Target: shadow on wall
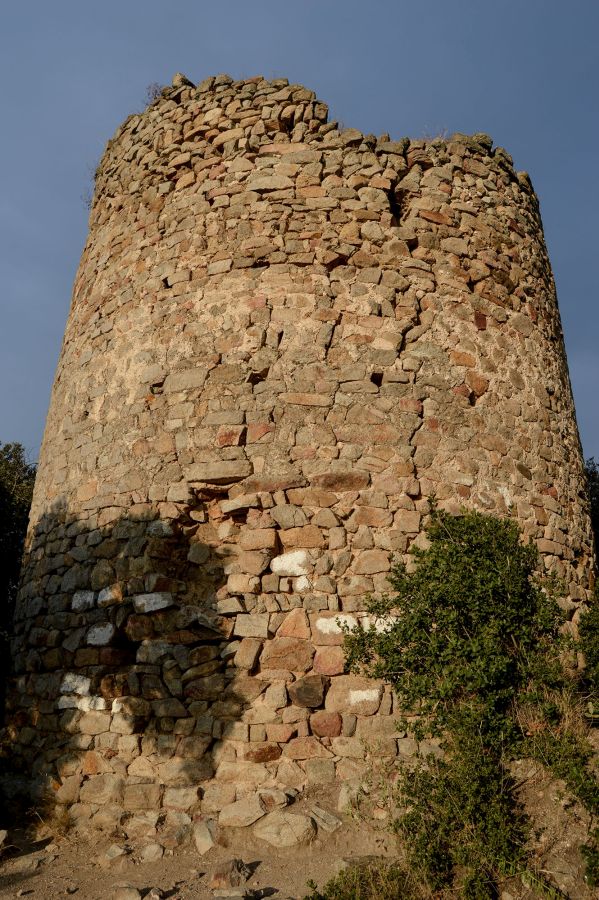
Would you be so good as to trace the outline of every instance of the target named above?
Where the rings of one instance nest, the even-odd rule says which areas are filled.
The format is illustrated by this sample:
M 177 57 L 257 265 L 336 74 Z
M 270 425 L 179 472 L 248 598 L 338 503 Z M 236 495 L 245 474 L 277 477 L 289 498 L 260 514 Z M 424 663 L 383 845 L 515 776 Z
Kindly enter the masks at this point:
M 281 754 L 278 745 L 258 740 L 248 745 L 249 726 L 243 713 L 267 685 L 250 676 L 263 646 L 260 637 L 233 637 L 235 614 L 249 611 L 243 597 L 230 596 L 224 587 L 236 561 L 226 543 L 210 545 L 209 497 L 199 497 L 195 508 L 172 506 L 172 515 L 160 518 L 149 507 L 94 528 L 57 508 L 39 522 L 27 551 L 12 643 L 13 674 L 8 688 L 4 750 L 5 768 L 20 768 L 39 794 L 45 792 L 70 808 L 72 817 L 110 829 L 122 825 L 127 832 L 163 830 L 163 842 L 180 843 L 202 801 L 202 812 L 215 811 L 234 799 L 240 757 L 250 766 L 267 764 Z M 242 507 L 237 514 L 240 520 L 248 513 Z M 267 768 L 255 776 L 268 779 Z M 212 778 L 218 764 L 219 780 Z

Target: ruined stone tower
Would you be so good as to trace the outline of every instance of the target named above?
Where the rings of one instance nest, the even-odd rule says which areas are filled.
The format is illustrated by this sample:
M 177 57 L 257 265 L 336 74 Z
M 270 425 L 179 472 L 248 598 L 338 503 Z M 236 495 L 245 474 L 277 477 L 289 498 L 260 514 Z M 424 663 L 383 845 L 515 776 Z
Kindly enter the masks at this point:
M 14 756 L 52 789 L 80 823 L 186 830 L 199 815 L 235 819 L 233 801 L 257 795 L 257 826 L 285 788 L 360 779 L 370 758 L 409 754 L 414 742 L 395 732 L 392 695 L 387 687 L 343 674 L 342 625 L 364 619 L 365 595 L 385 589 L 389 567 L 420 539 L 430 494 L 452 512 L 464 506 L 516 518 L 568 586 L 565 603 L 573 619 L 587 594 L 593 542 L 583 496 L 582 462 L 552 277 L 531 182 L 486 135 L 400 142 L 337 128 L 311 90 L 279 80 L 212 78 L 195 87 L 179 75 L 145 111 L 128 119 L 109 143 L 98 170 L 88 238 L 78 273 L 41 454 L 14 640 L 15 679 L 8 700 Z

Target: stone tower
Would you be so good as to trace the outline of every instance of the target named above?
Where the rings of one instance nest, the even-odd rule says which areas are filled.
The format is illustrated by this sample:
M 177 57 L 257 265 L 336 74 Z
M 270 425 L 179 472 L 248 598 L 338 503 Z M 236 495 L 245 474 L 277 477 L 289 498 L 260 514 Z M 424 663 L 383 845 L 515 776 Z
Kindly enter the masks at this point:
M 9 698 L 9 726 L 14 756 L 52 788 L 77 820 L 104 827 L 150 818 L 158 828 L 190 828 L 194 816 L 229 816 L 232 802 L 257 793 L 272 804 L 282 788 L 360 779 L 372 754 L 387 757 L 409 753 L 412 743 L 395 732 L 390 689 L 343 673 L 342 624 L 362 621 L 366 594 L 385 589 L 389 567 L 420 539 L 430 494 L 451 512 L 467 506 L 516 519 L 567 584 L 566 606 L 574 620 L 588 592 L 593 549 L 583 490 L 583 468 L 552 275 L 531 182 L 486 135 L 400 142 L 337 128 L 311 90 L 282 80 L 211 78 L 196 87 L 178 75 L 144 113 L 129 117 L 109 143 L 97 172 L 89 235 L 79 268 L 41 453 L 14 639 L 15 675 Z

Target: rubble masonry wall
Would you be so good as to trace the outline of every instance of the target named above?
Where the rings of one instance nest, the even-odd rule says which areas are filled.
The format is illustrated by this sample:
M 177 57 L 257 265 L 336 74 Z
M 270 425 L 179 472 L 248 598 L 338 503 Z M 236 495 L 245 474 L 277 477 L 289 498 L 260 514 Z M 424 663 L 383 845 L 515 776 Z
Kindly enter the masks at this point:
M 196 816 L 216 816 L 236 800 L 259 795 L 265 810 L 282 788 L 349 782 L 363 777 L 370 759 L 413 753 L 412 738 L 397 733 L 390 688 L 343 673 L 342 625 L 364 621 L 365 595 L 385 590 L 390 566 L 421 540 L 429 496 L 454 513 L 465 507 L 515 518 L 568 588 L 564 604 L 574 622 L 588 593 L 593 548 L 583 486 L 583 469 L 554 286 L 531 182 L 487 136 L 397 141 L 337 128 L 311 90 L 280 80 L 212 78 L 196 87 L 180 76 L 142 114 L 130 116 L 109 143 L 98 169 L 87 242 L 78 272 L 41 453 L 13 645 L 15 676 L 9 695 L 8 720 L 15 759 L 52 788 L 78 821 L 109 827 L 165 815 L 184 831 Z

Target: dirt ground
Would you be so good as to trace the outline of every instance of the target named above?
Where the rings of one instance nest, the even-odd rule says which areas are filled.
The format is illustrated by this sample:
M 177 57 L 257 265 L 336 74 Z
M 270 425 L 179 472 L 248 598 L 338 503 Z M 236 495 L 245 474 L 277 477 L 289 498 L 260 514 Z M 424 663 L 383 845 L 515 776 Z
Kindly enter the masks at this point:
M 324 796 L 303 799 L 288 808 L 292 812 L 309 813 L 310 803 L 318 802 L 343 819 L 343 824 L 332 834 L 320 829 L 312 843 L 290 849 L 277 849 L 253 837 L 251 828 L 221 829 L 214 847 L 201 856 L 194 846 L 166 852 L 162 859 L 151 863 L 142 859 L 143 844 L 130 846 L 121 834 L 101 835 L 92 840 L 74 831 L 60 834 L 48 824 L 40 827 L 32 838 L 32 830 L 9 830 L 0 858 L 0 898 L 29 897 L 33 900 L 52 900 L 72 896 L 79 900 L 130 900 L 131 896 L 180 900 L 210 900 L 220 895 L 210 888 L 210 879 L 219 865 L 233 859 L 243 860 L 251 873 L 241 890 L 220 896 L 272 897 L 276 900 L 303 900 L 308 890 L 307 883 L 311 878 L 321 887 L 348 862 L 366 857 L 395 857 L 398 849 L 382 808 L 370 805 L 359 814 L 341 816 Z M 516 764 L 513 772 L 521 786 L 520 795 L 531 820 L 530 848 L 535 869 L 563 893 L 552 895 L 577 900 L 597 900 L 599 893 L 586 885 L 579 847 L 586 842 L 592 822 L 579 805 L 573 803 L 563 784 L 550 778 L 536 763 L 524 760 Z M 512 877 L 501 886 L 501 900 L 529 900 L 541 896 L 534 887 Z M 108 865 L 105 852 L 115 844 L 128 850 L 125 855 Z M 118 891 L 125 884 L 139 889 L 139 895 Z
M 342 867 L 344 859 L 368 855 L 386 855 L 392 847 L 392 839 L 367 829 L 350 827 L 331 834 L 319 835 L 311 845 L 292 849 L 274 849 L 252 838 L 250 829 L 230 829 L 225 841 L 201 856 L 194 850 L 178 850 L 155 863 L 142 862 L 135 850 L 115 869 L 105 869 L 100 861 L 111 840 L 93 843 L 73 834 L 31 843 L 23 834 L 10 833 L 11 840 L 21 844 L 22 849 L 9 851 L 0 865 L 0 898 L 24 896 L 46 900 L 72 895 L 78 900 L 111 900 L 118 886 L 129 883 L 143 894 L 157 887 L 173 900 L 212 900 L 216 895 L 208 886 L 209 877 L 219 863 L 235 858 L 242 859 L 253 872 L 244 887 L 256 897 L 274 897 L 278 900 L 300 900 L 307 891 L 307 881 L 312 878 L 321 886 Z

